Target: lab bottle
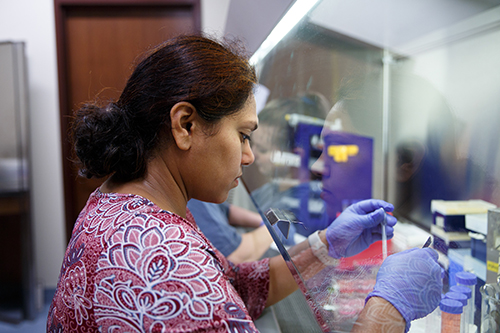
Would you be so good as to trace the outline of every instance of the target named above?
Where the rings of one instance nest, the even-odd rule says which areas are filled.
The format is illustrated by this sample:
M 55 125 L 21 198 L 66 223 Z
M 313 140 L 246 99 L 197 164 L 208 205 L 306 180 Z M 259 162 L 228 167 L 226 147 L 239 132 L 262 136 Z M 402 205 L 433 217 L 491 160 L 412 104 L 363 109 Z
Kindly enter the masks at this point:
M 441 333 L 460 333 L 461 315 L 463 311 L 463 306 L 461 302 L 451 299 L 445 298 L 441 300 L 439 307 L 441 311 Z
M 451 292 L 446 293 L 445 295 L 445 299 L 451 299 L 457 301 L 459 301 L 462 305 L 463 309 L 461 317 L 460 332 L 464 333 L 468 332 L 468 323 L 466 315 L 465 308 L 467 306 L 467 302 L 468 300 L 466 295 L 458 292 L 449 291 Z
M 455 278 L 458 286 L 465 286 L 471 290 L 471 296 L 470 300 L 472 305 L 467 309 L 469 313 L 465 314 L 468 318 L 468 322 L 472 325 L 469 329 L 470 333 L 475 331 L 474 321 L 475 309 L 475 290 L 477 282 L 477 278 L 475 274 L 468 272 L 463 271 L 456 273 Z
M 467 287 L 460 285 L 456 285 L 449 288 L 450 292 L 459 293 L 465 295 L 466 298 L 467 296 L 467 304 L 464 306 L 463 313 L 466 314 L 470 313 L 471 309 L 470 309 L 473 305 L 471 298 L 472 293 L 470 289 Z M 462 331 L 466 333 L 475 333 L 474 324 L 474 323 L 469 321 L 471 317 L 467 317 L 467 315 L 462 315 Z

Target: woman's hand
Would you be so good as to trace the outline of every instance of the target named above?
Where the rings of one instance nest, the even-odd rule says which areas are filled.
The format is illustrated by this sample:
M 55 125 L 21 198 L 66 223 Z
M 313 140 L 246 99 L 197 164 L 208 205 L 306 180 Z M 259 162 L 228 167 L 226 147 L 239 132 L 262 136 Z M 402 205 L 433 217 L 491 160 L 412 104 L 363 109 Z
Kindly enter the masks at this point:
M 442 288 L 441 267 L 437 262 L 438 256 L 437 252 L 430 248 L 425 248 L 421 249 L 415 248 L 391 255 L 384 262 L 378 272 L 375 286 L 373 291 L 367 296 L 367 300 L 375 296 L 382 297 L 393 305 L 401 314 L 406 322 L 406 331 L 408 331 L 410 326 L 411 321 L 425 316 L 434 310 L 438 305 L 441 299 Z
M 397 222 L 396 218 L 385 213 L 392 212 L 394 208 L 392 204 L 386 202 L 381 200 L 370 199 L 356 203 L 350 206 L 336 219 L 332 223 L 326 230 L 326 236 L 329 246 L 329 255 L 334 258 L 348 257 L 359 253 L 368 248 L 374 242 L 382 239 L 382 224 L 385 218 L 387 223 L 385 227 L 388 240 L 393 237 L 393 227 Z

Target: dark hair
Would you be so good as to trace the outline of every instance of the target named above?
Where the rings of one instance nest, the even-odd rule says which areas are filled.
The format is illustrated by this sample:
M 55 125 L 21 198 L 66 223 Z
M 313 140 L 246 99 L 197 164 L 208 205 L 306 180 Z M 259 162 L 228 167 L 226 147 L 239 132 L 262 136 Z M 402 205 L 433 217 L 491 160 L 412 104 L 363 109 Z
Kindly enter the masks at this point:
M 135 68 L 118 100 L 104 107 L 87 104 L 77 111 L 73 127 L 73 137 L 75 152 L 79 160 L 81 175 L 89 178 L 93 177 L 100 178 L 112 174 L 116 181 L 128 181 L 144 176 L 148 159 L 159 145 L 171 140 L 170 110 L 177 103 L 182 101 L 191 103 L 195 107 L 198 114 L 209 124 L 215 124 L 223 117 L 236 113 L 241 110 L 251 93 L 256 80 L 255 70 L 249 63 L 243 49 L 238 41 L 227 41 L 223 44 L 206 37 L 194 35 L 182 35 L 166 41 L 147 53 L 144 59 Z
M 290 131 L 291 127 L 287 119 L 287 115 L 297 114 L 319 119 L 324 120 L 330 108 L 328 100 L 321 94 L 317 92 L 306 92 L 297 96 L 286 98 L 280 98 L 272 100 L 266 104 L 264 108 L 259 113 L 259 127 L 270 126 L 273 128 L 272 141 L 276 146 L 285 151 L 289 151 L 293 142 L 293 138 L 289 137 L 294 134 Z

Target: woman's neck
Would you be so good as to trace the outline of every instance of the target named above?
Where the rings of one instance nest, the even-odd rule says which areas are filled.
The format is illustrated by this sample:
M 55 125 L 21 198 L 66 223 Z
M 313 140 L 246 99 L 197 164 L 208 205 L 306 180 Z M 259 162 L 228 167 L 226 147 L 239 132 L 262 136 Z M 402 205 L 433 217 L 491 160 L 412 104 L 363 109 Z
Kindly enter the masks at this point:
M 148 164 L 148 168 L 145 176 L 141 178 L 126 182 L 117 182 L 111 177 L 106 180 L 102 185 L 100 189 L 102 193 L 108 193 L 112 192 L 116 193 L 133 194 L 141 196 L 149 200 L 162 209 L 169 211 L 185 218 L 186 216 L 186 207 L 188 199 L 185 189 L 177 179 L 179 179 L 178 175 L 172 173 L 167 164 L 160 158 L 154 158 Z

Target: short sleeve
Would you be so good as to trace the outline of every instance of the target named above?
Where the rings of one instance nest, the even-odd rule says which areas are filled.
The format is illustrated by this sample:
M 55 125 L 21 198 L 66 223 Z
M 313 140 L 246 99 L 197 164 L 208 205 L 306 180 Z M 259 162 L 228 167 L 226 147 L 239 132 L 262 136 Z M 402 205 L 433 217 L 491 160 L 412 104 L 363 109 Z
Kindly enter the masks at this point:
M 269 292 L 269 282 L 270 278 L 269 263 L 269 257 L 258 261 L 242 263 L 231 269 L 225 269 L 227 275 L 246 305 L 250 315 L 254 319 L 258 318 L 261 314 L 265 307 Z
M 196 223 L 203 233 L 210 241 L 224 256 L 228 256 L 237 249 L 241 242 L 241 236 L 233 226 L 229 225 L 228 220 L 228 206 L 224 204 L 217 204 L 204 202 L 193 199 L 191 199 L 187 206 L 193 216 Z

